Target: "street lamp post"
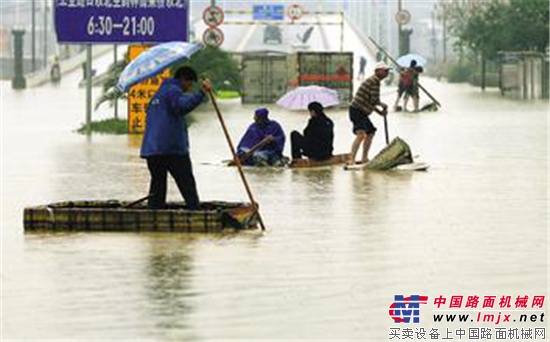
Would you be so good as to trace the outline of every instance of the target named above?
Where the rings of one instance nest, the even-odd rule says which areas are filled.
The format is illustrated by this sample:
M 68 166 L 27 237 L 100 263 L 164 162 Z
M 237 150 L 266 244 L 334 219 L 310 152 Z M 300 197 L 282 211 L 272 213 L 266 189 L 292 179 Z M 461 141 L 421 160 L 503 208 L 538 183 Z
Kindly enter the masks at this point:
M 14 43 L 14 76 L 12 80 L 12 89 L 26 89 L 26 80 L 24 76 L 23 59 L 23 37 L 26 30 L 17 27 L 12 30 L 13 39 Z

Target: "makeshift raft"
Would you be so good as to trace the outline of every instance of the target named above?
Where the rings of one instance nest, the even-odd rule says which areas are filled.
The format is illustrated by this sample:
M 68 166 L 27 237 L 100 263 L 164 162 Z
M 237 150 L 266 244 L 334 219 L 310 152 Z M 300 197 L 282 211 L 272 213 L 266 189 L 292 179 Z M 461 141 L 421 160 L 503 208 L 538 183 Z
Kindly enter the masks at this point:
M 150 210 L 144 204 L 127 207 L 131 202 L 122 202 L 115 200 L 107 201 L 70 201 L 24 208 L 24 227 L 25 231 L 42 230 L 65 231 L 128 231 L 200 233 L 214 233 L 226 230 L 234 230 L 253 229 L 257 227 L 258 220 L 252 205 L 248 203 L 214 202 L 202 202 L 199 210 L 186 210 L 182 204 L 168 203 L 167 208 L 158 210 Z
M 361 170 L 365 169 L 374 170 L 382 170 L 399 169 L 413 171 L 425 170 L 430 166 L 425 163 L 414 163 L 411 150 L 408 144 L 397 136 L 370 161 L 368 163 L 348 166 L 344 166 L 346 170 Z M 407 168 L 399 168 L 406 165 L 410 167 Z
M 288 166 L 291 168 L 311 168 L 318 167 L 335 165 L 342 164 L 346 163 L 349 157 L 349 154 L 337 154 L 328 159 L 320 161 L 305 158 L 299 159 L 294 159 Z
M 413 159 L 411 150 L 408 144 L 400 138 L 396 137 L 385 147 L 370 161 L 366 164 L 368 169 L 381 170 L 388 170 L 395 167 L 399 165 L 413 163 Z
M 289 160 L 284 164 L 280 166 L 268 166 L 266 167 L 278 168 L 282 168 L 286 167 L 293 168 L 311 168 L 327 166 L 345 164 L 348 158 L 348 154 L 337 154 L 328 159 L 320 161 L 307 158 L 295 159 L 291 160 L 287 158 L 285 159 Z M 221 163 L 227 166 L 236 166 L 236 163 L 232 160 L 226 160 Z M 262 168 L 265 166 L 246 166 L 244 167 L 257 168 Z

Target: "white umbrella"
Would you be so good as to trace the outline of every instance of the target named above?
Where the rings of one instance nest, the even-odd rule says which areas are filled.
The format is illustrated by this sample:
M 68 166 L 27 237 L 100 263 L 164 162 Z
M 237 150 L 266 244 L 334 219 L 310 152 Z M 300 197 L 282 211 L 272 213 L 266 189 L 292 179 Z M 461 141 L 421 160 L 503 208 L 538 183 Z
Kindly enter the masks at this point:
M 314 102 L 319 102 L 325 107 L 335 106 L 340 104 L 337 91 L 329 88 L 314 85 L 312 86 L 307 86 L 299 87 L 287 93 L 277 101 L 277 105 L 278 105 L 286 109 L 293 110 L 307 109 L 309 103 Z

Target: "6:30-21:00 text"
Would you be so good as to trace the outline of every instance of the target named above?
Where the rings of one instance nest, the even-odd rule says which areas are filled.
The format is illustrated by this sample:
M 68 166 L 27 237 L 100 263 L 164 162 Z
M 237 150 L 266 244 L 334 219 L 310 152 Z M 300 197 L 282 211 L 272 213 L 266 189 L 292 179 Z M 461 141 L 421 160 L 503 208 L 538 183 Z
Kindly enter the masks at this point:
M 151 36 L 154 34 L 155 26 L 155 22 L 153 17 L 138 17 L 130 16 L 132 17 L 124 16 L 122 22 L 123 23 L 114 23 L 112 18 L 109 16 L 91 16 L 87 24 L 87 32 L 89 36 L 93 35 L 108 36 L 112 34 L 114 30 L 122 30 L 124 36 L 133 36 L 137 35 L 146 36 Z

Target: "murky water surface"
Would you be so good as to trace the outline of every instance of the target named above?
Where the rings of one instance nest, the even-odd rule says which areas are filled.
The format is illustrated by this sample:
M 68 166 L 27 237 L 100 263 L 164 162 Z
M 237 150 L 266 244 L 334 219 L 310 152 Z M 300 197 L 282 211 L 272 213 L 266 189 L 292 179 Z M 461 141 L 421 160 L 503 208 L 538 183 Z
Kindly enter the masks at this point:
M 201 236 L 117 233 L 24 234 L 21 211 L 26 206 L 71 199 L 138 199 L 148 192 L 148 175 L 145 163 L 138 157 L 140 136 L 82 136 L 73 132 L 84 119 L 84 91 L 74 88 L 80 75 L 69 75 L 59 87 L 50 86 L 18 92 L 11 90 L 9 83 L 2 82 L 2 337 L 6 339 L 197 340 L 222 339 L 252 340 L 265 339 L 342 339 L 385 340 L 392 322 L 387 312 L 395 294 L 454 295 L 546 295 L 548 286 L 548 102 L 527 103 L 503 99 L 494 91 L 483 92 L 465 85 L 451 85 L 427 79 L 423 82 L 444 105 L 440 112 L 417 114 L 394 113 L 388 118 L 390 135 L 403 137 L 422 160 L 432 164 L 428 172 L 345 172 L 339 167 L 316 170 L 247 170 L 247 175 L 268 228 L 267 232 Z M 245 200 L 246 196 L 236 170 L 207 164 L 228 158 L 229 153 L 213 108 L 202 106 L 190 131 L 195 174 L 202 199 Z M 231 101 L 219 103 L 235 141 L 250 122 L 254 107 Z M 336 125 L 336 152 L 346 152 L 353 138 L 346 111 L 328 111 Z M 273 119 L 280 121 L 287 132 L 305 127 L 308 114 L 285 112 L 271 105 Z M 377 134 L 373 153 L 383 148 L 383 134 Z M 168 197 L 180 200 L 173 182 Z M 393 102 L 392 89 L 385 88 L 385 101 Z M 376 126 L 383 128 L 381 117 L 373 117 Z M 96 116 L 113 115 L 105 107 Z M 422 312 L 428 329 L 430 312 Z

